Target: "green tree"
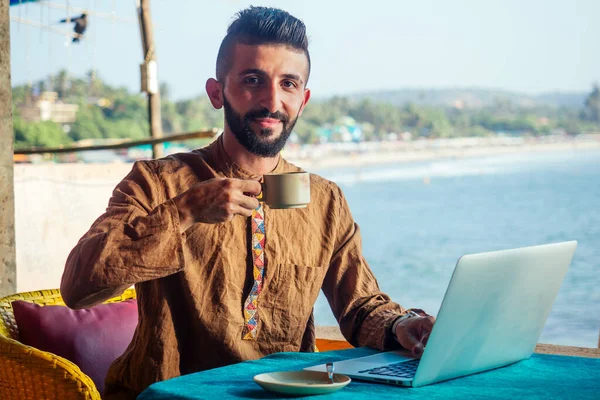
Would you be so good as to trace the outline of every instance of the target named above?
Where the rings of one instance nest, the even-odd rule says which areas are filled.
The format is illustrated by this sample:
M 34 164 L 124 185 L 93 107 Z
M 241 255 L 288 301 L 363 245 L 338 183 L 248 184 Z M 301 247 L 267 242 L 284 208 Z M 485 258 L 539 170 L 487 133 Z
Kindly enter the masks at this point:
M 65 69 L 61 69 L 57 74 L 57 75 L 53 77 L 54 85 L 54 91 L 58 92 L 58 97 L 62 99 L 62 98 L 66 97 L 69 81 L 68 74 Z
M 100 108 L 94 105 L 82 104 L 79 108 L 76 120 L 69 133 L 73 140 L 94 139 L 99 139 L 107 136 L 108 125 Z
M 128 119 L 119 119 L 119 120 L 108 121 L 106 128 L 107 133 L 106 137 L 113 138 L 132 139 L 132 140 L 148 138 L 149 133 L 148 124 L 139 123 L 139 121 Z
M 173 133 L 182 133 L 182 125 L 181 116 L 177 112 L 176 105 L 173 103 L 167 101 L 163 101 L 161 105 L 161 112 L 162 126 L 164 133 L 172 134 Z
M 14 142 L 15 148 L 42 147 L 55 147 L 69 144 L 71 140 L 61 127 L 50 121 L 46 121 L 30 123 L 23 121 L 20 117 L 16 117 L 13 121 Z
M 596 84 L 594 86 L 592 91 L 587 97 L 584 104 L 583 117 L 584 119 L 595 123 L 600 125 L 600 87 Z
M 294 130 L 302 143 L 314 143 L 319 141 L 319 133 L 329 130 L 333 133 L 351 117 L 354 123 L 362 127 L 363 137 L 368 140 L 381 140 L 387 133 L 409 131 L 416 139 L 420 136 L 441 137 L 472 136 L 486 136 L 501 132 L 517 135 L 524 134 L 547 134 L 557 129 L 573 134 L 598 131 L 600 124 L 600 88 L 595 84 L 582 109 L 541 106 L 522 106 L 507 93 L 492 99 L 492 105 L 482 108 L 461 108 L 427 105 L 428 99 L 424 92 L 417 104 L 396 105 L 384 100 L 390 97 L 382 96 L 377 100 L 339 96 L 321 100 L 313 99 L 306 107 Z M 124 87 L 113 87 L 105 83 L 91 70 L 82 78 L 69 76 L 66 70 L 61 70 L 45 79 L 29 85 L 20 85 L 13 88 L 13 102 L 15 125 L 15 145 L 20 147 L 63 144 L 71 140 L 113 138 L 128 138 L 135 139 L 148 137 L 148 104 L 145 95 L 130 92 Z M 205 95 L 178 101 L 172 101 L 169 86 L 164 82 L 160 85 L 163 130 L 167 133 L 182 133 L 223 127 L 223 110 L 215 110 Z M 20 107 L 32 107 L 37 99 L 32 96 L 32 87 L 40 92 L 46 90 L 58 92 L 60 100 L 80 105 L 77 118 L 67 135 L 58 125 L 51 123 L 27 122 L 19 117 Z
M 159 90 L 162 102 L 168 102 L 170 99 L 171 95 L 171 91 L 170 87 L 166 82 L 162 82 L 159 86 Z

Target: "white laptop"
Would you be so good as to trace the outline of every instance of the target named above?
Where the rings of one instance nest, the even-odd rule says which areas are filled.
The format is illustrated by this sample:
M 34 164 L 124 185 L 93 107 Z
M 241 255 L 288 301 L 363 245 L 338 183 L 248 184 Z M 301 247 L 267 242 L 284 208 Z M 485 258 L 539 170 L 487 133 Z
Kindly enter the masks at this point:
M 391 351 L 334 363 L 335 372 L 357 379 L 406 386 L 417 387 L 505 366 L 530 357 L 533 352 L 577 246 L 575 241 L 462 256 L 458 261 L 421 360 L 407 357 L 407 351 Z M 309 370 L 325 371 L 325 364 L 307 368 Z

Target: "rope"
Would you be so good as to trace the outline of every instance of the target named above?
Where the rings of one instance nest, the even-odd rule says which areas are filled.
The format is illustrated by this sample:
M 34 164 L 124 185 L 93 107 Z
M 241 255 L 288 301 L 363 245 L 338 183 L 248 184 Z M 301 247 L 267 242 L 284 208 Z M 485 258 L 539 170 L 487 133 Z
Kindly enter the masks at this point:
M 149 47 L 144 60 L 145 64 L 146 64 L 153 59 L 154 55 L 154 45 L 152 42 Z

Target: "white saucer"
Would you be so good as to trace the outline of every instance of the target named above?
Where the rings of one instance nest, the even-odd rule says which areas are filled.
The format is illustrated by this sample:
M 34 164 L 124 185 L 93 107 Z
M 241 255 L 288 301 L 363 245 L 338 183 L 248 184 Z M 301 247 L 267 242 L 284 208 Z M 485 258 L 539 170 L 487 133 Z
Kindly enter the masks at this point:
M 314 395 L 331 393 L 340 390 L 350 383 L 351 379 L 347 376 L 339 374 L 334 374 L 334 383 L 330 383 L 326 372 L 310 371 L 289 371 L 287 372 L 281 372 L 265 373 L 254 376 L 254 381 L 264 389 L 275 393 L 300 396 L 307 395 Z

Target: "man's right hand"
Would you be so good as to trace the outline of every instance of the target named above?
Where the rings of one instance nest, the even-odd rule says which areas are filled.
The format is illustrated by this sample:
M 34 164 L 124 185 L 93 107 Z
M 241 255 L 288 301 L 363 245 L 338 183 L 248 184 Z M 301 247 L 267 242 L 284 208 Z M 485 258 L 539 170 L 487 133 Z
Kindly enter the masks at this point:
M 195 223 L 219 223 L 228 221 L 238 214 L 247 217 L 252 216 L 252 211 L 258 207 L 259 203 L 255 197 L 261 193 L 261 185 L 258 181 L 227 178 L 215 178 L 201 183 L 174 198 L 175 203 L 178 210 L 180 222 L 180 229 L 182 233 Z

